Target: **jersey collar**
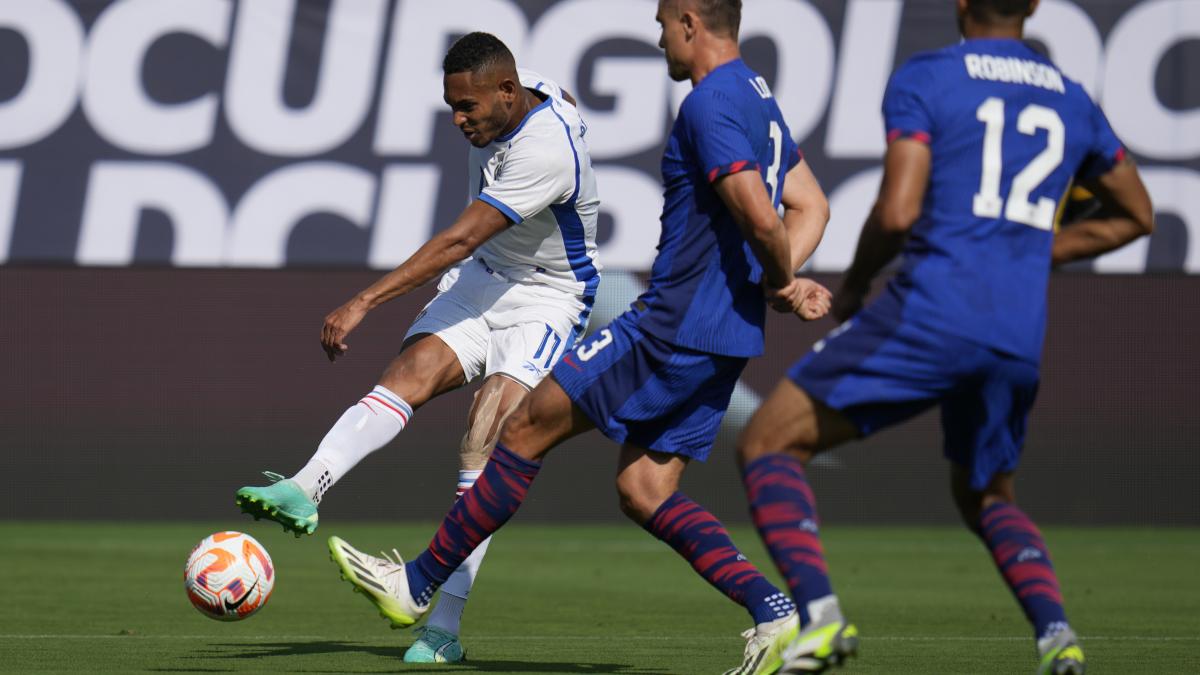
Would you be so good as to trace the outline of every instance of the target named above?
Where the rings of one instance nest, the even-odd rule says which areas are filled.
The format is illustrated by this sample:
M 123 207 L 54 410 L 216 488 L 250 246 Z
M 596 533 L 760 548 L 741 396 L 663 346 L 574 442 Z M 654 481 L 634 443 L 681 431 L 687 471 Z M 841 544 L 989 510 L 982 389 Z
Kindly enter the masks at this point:
M 552 98 L 547 96 L 546 100 L 530 110 L 515 128 L 507 134 L 497 137 L 493 142 L 506 142 L 512 139 L 526 124 L 534 114 L 547 107 L 551 104 Z

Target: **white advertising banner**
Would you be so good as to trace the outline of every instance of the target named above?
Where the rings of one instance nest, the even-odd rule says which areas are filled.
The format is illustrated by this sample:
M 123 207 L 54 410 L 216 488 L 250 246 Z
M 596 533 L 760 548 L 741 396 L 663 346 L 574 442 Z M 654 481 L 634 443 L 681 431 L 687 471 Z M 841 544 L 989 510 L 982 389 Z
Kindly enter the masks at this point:
M 554 78 L 580 101 L 602 197 L 601 254 L 609 269 L 645 270 L 656 252 L 661 195 L 657 160 L 675 111 L 690 85 L 670 82 L 659 50 L 654 0 L 74 0 L 0 1 L 0 263 L 262 267 L 305 266 L 395 266 L 458 213 L 466 197 L 466 143 L 450 123 L 441 88 L 440 60 L 454 37 L 473 30 L 494 32 L 510 46 L 521 64 Z M 810 264 L 817 272 L 845 269 L 878 184 L 884 140 L 879 107 L 887 77 L 906 57 L 956 40 L 952 3 L 942 0 L 746 0 L 742 28 L 745 59 L 767 79 L 833 205 L 829 233 Z M 1160 217 L 1155 237 L 1090 264 L 1096 272 L 1200 271 L 1200 5 L 1196 0 L 1045 0 L 1028 28 L 1029 37 L 1101 101 L 1116 131 L 1140 163 Z

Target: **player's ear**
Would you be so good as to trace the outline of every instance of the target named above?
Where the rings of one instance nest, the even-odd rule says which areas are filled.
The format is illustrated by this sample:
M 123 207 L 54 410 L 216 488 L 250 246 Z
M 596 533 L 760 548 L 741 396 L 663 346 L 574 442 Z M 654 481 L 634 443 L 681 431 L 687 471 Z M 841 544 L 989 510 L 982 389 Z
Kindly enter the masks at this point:
M 1031 17 L 1036 11 L 1040 3 L 1040 0 L 1030 0 L 1028 8 L 1025 14 L 1026 18 Z
M 697 31 L 698 23 L 696 14 L 690 10 L 681 11 L 680 20 L 682 24 L 684 36 L 689 41 L 693 39 Z
M 501 94 L 503 100 L 507 103 L 511 103 L 516 100 L 519 85 L 512 79 L 508 77 L 502 77 L 498 84 L 498 88 Z

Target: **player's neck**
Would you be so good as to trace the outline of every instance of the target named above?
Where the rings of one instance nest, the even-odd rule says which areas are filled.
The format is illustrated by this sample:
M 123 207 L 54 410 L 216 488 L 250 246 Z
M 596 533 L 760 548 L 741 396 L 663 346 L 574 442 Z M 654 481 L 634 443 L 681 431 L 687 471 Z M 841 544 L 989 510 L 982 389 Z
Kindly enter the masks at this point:
M 967 19 L 963 25 L 963 39 L 1010 39 L 1019 40 L 1023 39 L 1024 22 L 994 23 L 986 23 L 978 22 Z
M 508 123 L 499 135 L 504 136 L 510 133 L 519 126 L 526 116 L 541 102 L 528 90 L 521 86 L 521 92 L 523 96 L 519 97 L 513 108 L 511 117 Z
M 717 68 L 729 62 L 740 58 L 740 51 L 736 42 L 725 40 L 713 42 L 704 48 L 697 49 L 697 54 L 691 69 L 691 81 L 694 86 L 704 79 L 707 75 Z

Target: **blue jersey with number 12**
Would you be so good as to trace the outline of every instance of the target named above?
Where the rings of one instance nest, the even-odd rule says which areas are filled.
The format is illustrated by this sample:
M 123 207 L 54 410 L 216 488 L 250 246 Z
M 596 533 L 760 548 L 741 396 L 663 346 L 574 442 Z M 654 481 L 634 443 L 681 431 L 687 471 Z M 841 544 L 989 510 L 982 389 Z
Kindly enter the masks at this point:
M 871 311 L 939 332 L 945 332 L 1034 363 L 1039 361 L 1044 331 L 1051 246 L 1059 204 L 1074 178 L 1095 176 L 1110 170 L 1125 153 L 1101 111 L 1079 84 L 1065 78 L 1054 64 L 1021 41 L 1006 39 L 971 39 L 957 45 L 915 56 L 892 76 L 882 105 L 889 139 L 913 138 L 929 144 L 933 157 L 923 211 L 906 244 L 902 267 Z
M 775 206 L 779 207 L 785 174 L 800 161 L 799 152 L 766 82 L 739 59 L 720 65 L 699 82 L 684 100 L 665 149 L 662 164 L 665 202 L 661 219 L 661 236 L 648 290 L 639 298 L 646 308 L 636 312 L 637 327 L 672 344 L 707 353 L 743 357 L 762 354 L 765 307 L 760 285 L 762 271 L 727 207 L 717 194 L 712 183 L 731 173 L 752 170 L 759 173 Z

